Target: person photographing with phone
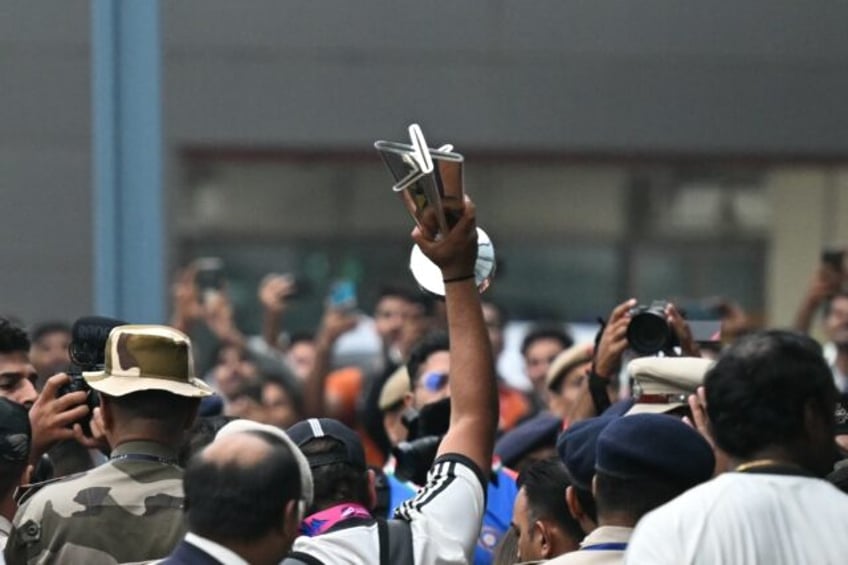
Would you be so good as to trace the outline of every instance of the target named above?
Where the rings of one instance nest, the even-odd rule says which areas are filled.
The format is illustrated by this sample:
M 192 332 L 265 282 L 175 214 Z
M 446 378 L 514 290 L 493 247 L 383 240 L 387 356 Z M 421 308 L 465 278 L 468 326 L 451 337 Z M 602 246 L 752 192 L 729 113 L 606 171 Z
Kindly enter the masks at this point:
M 822 309 L 822 319 L 824 333 L 830 345 L 830 352 L 825 346 L 825 354 L 832 372 L 836 389 L 843 394 L 848 393 L 848 288 L 845 284 L 845 249 L 827 249 L 822 251 L 820 262 L 799 307 L 795 320 L 794 328 L 799 332 L 808 333 L 818 310 Z

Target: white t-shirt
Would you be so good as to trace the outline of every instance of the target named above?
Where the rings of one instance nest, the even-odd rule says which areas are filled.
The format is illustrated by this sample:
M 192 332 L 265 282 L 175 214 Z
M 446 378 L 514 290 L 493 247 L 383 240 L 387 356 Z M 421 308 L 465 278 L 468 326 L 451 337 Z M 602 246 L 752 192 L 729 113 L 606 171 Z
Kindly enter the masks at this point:
M 843 565 L 848 563 L 848 497 L 825 480 L 789 475 L 731 472 L 722 475 L 685 493 L 672 501 L 648 514 L 639 523 L 628 545 L 625 564 L 630 565 L 744 565 L 748 564 L 787 565 Z
M 472 462 L 461 455 L 450 454 L 438 458 L 429 472 L 426 485 L 415 497 L 404 502 L 398 510 L 396 516 L 410 523 L 415 564 L 466 564 L 472 561 L 485 507 L 485 478 Z M 326 565 L 359 563 L 376 564 L 380 563 L 378 525 L 374 523 L 370 525 L 337 529 L 314 537 L 301 536 L 296 539 L 292 550 L 310 555 Z

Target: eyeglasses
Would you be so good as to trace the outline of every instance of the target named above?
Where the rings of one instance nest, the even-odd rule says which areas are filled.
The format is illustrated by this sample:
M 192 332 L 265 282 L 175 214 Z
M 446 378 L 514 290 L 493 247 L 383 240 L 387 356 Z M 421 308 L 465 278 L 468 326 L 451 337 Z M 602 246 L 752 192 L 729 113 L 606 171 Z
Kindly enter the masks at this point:
M 431 372 L 422 376 L 419 383 L 426 389 L 432 392 L 436 392 L 442 389 L 447 385 L 449 376 L 447 373 L 441 372 Z

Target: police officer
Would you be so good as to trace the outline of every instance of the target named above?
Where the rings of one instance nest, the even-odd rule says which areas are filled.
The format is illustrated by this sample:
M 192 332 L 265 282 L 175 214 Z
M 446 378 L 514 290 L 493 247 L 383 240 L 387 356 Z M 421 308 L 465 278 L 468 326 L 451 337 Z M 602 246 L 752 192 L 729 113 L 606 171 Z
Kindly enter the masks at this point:
M 634 527 L 644 515 L 693 487 L 708 480 L 712 475 L 715 461 L 711 447 L 700 434 L 677 418 L 669 415 L 644 413 L 610 420 L 597 436 L 593 483 L 592 484 L 599 526 L 584 538 L 578 551 L 564 554 L 549 563 L 559 565 L 617 565 L 623 563 L 626 548 Z
M 184 534 L 182 470 L 177 464 L 177 450 L 184 432 L 193 424 L 201 397 L 213 394 L 208 386 L 194 377 L 190 341 L 183 333 L 168 327 L 127 325 L 113 328 L 106 343 L 106 363 L 103 371 L 83 375 L 89 386 L 100 394 L 103 430 L 112 450 L 109 462 L 87 472 L 64 478 L 45 486 L 23 504 L 16 515 L 5 553 L 7 563 L 120 563 L 161 558 L 169 554 Z

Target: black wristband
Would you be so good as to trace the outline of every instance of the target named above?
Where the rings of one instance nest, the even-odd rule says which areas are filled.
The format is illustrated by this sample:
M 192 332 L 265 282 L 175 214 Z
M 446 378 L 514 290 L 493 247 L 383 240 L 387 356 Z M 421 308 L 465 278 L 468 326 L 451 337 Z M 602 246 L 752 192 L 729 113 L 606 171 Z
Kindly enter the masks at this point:
M 448 279 L 442 279 L 445 284 L 464 281 L 467 280 L 474 279 L 476 275 L 472 273 L 472 274 L 464 276 L 456 277 Z
M 607 391 L 609 381 L 600 377 L 592 368 L 588 381 L 590 394 L 596 411 L 596 415 L 599 416 L 611 405 Z

